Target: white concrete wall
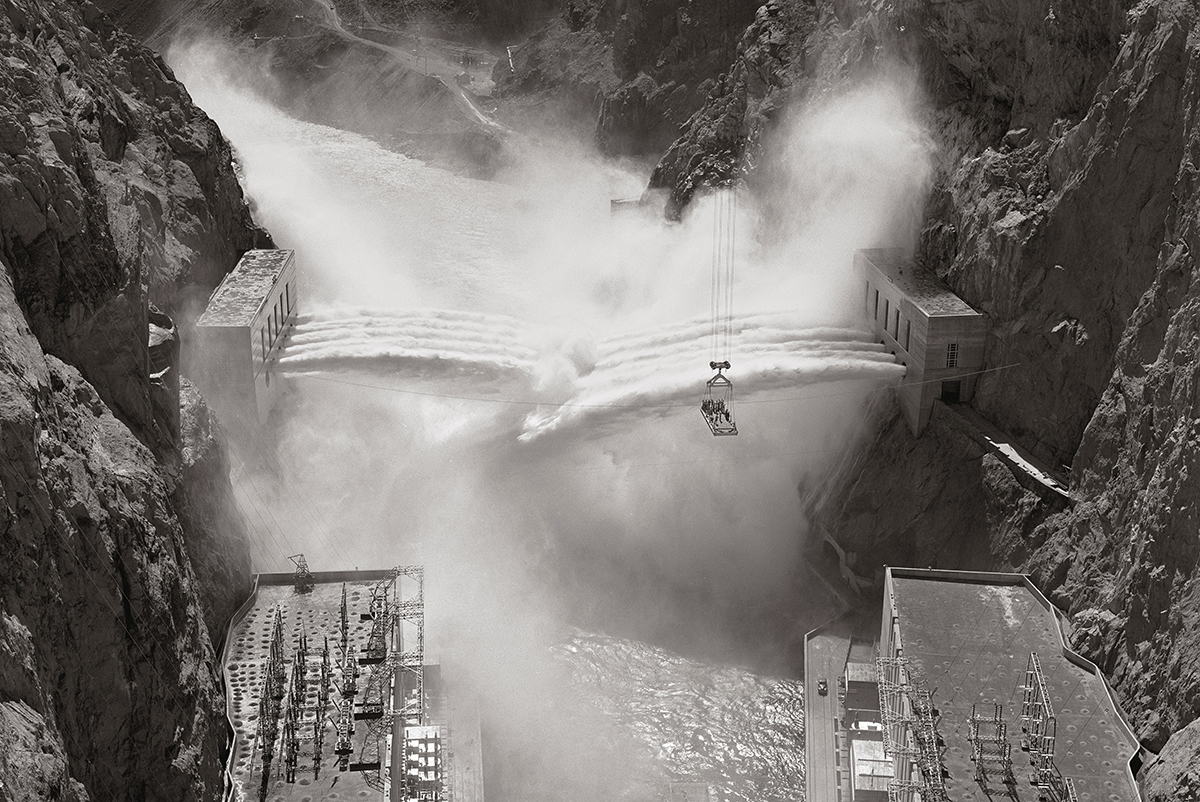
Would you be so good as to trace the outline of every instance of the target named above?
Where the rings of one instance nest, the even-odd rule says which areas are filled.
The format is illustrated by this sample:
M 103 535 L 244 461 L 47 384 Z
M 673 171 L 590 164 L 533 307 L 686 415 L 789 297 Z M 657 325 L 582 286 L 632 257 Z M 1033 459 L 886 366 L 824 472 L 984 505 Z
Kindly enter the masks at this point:
M 289 256 L 288 261 L 254 318 L 251 327 L 251 348 L 255 356 L 254 363 L 253 383 L 257 414 L 259 421 L 265 421 L 274 407 L 281 393 L 282 387 L 281 377 L 271 370 L 272 362 L 277 359 L 285 343 L 287 333 L 294 324 L 298 308 L 297 283 L 297 272 L 294 256 Z
M 914 435 L 919 436 L 929 421 L 934 401 L 942 395 L 942 380 L 961 382 L 960 401 L 970 401 L 977 382 L 977 373 L 983 365 L 986 322 L 979 314 L 936 316 L 929 316 L 920 308 L 881 270 L 861 255 L 856 255 L 855 262 L 863 282 L 864 308 L 875 337 L 908 370 L 896 390 L 901 409 Z M 945 364 L 948 343 L 958 343 L 958 365 L 949 369 Z

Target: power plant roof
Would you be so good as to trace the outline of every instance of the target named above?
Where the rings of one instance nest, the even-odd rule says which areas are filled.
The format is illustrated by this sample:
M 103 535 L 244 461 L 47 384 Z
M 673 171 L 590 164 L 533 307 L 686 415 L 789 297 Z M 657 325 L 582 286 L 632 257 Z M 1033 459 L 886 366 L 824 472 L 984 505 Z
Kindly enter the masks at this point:
M 1020 576 L 891 568 L 891 585 L 904 657 L 928 686 L 940 715 L 937 728 L 946 743 L 943 762 L 950 775 L 945 784 L 951 800 L 986 800 L 973 778 L 972 745 L 967 741 L 973 704 L 1002 703 L 1012 746 L 1012 759 L 1020 800 L 1038 799 L 1029 782 L 1031 767 L 1029 755 L 1020 750 L 1023 691 L 1031 651 L 1037 653 L 1057 723 L 1053 762 L 1063 778 L 1073 779 L 1081 800 L 1100 802 L 1137 802 L 1140 798 L 1128 772 L 1129 760 L 1138 749 L 1103 680 L 1085 660 L 1065 651 L 1054 608 Z
M 295 251 L 271 249 L 246 251 L 235 267 L 223 280 L 211 296 L 206 309 L 197 322 L 197 326 L 222 327 L 249 327 L 269 293 L 292 258 Z
M 865 249 L 858 252 L 871 264 L 885 275 L 920 309 L 929 317 L 956 316 L 978 316 L 979 314 L 960 298 L 940 279 L 931 271 L 898 249 Z

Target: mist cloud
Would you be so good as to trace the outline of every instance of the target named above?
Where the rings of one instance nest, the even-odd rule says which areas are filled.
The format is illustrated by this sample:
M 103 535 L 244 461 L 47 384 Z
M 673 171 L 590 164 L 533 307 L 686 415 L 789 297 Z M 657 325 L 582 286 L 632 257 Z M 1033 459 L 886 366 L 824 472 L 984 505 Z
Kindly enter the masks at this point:
M 573 146 L 521 146 L 513 168 L 496 181 L 477 181 L 422 164 L 353 134 L 291 119 L 245 85 L 228 78 L 228 60 L 197 47 L 170 53 L 173 66 L 233 143 L 258 220 L 299 257 L 303 316 L 277 369 L 296 373 L 264 457 L 244 460 L 236 476 L 251 523 L 258 531 L 254 560 L 259 570 L 287 570 L 286 555 L 306 551 L 314 569 L 424 563 L 430 650 L 489 703 L 510 740 L 541 766 L 528 780 L 543 798 L 608 799 L 622 786 L 621 751 L 602 720 L 575 738 L 576 724 L 554 714 L 574 701 L 546 648 L 572 623 L 681 644 L 742 637 L 757 611 L 798 595 L 793 569 L 806 531 L 795 486 L 823 474 L 859 432 L 864 399 L 904 371 L 865 334 L 851 258 L 854 248 L 911 244 L 930 180 L 932 154 L 907 87 L 882 84 L 822 99 L 796 114 L 774 159 L 785 167 L 761 197 L 739 197 L 732 355 L 739 437 L 711 438 L 697 408 L 710 371 L 710 276 L 715 200 L 701 197 L 678 225 L 638 215 L 609 216 L 608 199 L 637 194 L 645 178 Z M 559 777 L 571 765 L 586 767 L 585 776 Z

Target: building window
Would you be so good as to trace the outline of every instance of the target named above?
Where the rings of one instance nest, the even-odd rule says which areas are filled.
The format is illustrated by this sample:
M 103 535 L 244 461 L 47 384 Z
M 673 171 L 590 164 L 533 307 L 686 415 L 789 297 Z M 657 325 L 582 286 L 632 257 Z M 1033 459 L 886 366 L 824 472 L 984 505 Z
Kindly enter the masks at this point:
M 904 347 L 906 351 L 909 350 L 910 343 L 911 325 L 911 320 L 905 320 L 905 332 Z
M 265 328 L 260 329 L 260 337 L 262 348 L 262 358 L 264 363 L 266 362 L 267 354 L 267 332 Z
M 877 320 L 878 319 L 879 299 L 879 291 L 877 288 L 874 293 L 874 299 L 873 318 Z
M 946 358 L 946 367 L 949 368 L 958 366 L 958 343 L 950 343 L 947 345 Z
M 284 292 L 286 301 L 286 310 L 289 314 L 292 309 L 292 301 L 290 297 L 290 283 L 286 283 L 284 288 Z
M 885 298 L 884 303 L 884 328 L 885 332 L 889 327 L 888 324 L 890 321 L 890 304 L 889 300 Z
M 900 319 L 900 311 L 898 307 L 895 311 L 895 319 L 893 329 L 893 339 L 898 340 L 899 325 Z

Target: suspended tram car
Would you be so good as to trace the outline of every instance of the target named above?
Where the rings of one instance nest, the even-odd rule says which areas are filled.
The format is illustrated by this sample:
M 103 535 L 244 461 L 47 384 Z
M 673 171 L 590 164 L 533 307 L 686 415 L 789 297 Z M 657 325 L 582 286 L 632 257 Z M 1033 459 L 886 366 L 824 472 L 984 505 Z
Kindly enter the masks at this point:
M 730 369 L 729 361 L 717 362 L 710 362 L 710 368 L 718 372 L 707 382 L 705 395 L 701 403 L 701 411 L 711 431 L 714 436 L 734 436 L 738 434 L 733 414 L 733 384 L 721 371 Z
M 735 257 L 736 193 L 731 187 L 729 191 L 718 192 L 714 201 L 714 230 L 712 272 L 712 357 L 709 367 L 717 373 L 707 381 L 705 394 L 701 403 L 702 414 L 713 436 L 734 436 L 738 434 L 733 414 L 733 384 L 721 371 L 730 369 L 730 343 L 734 329 L 732 313 L 733 274 Z

